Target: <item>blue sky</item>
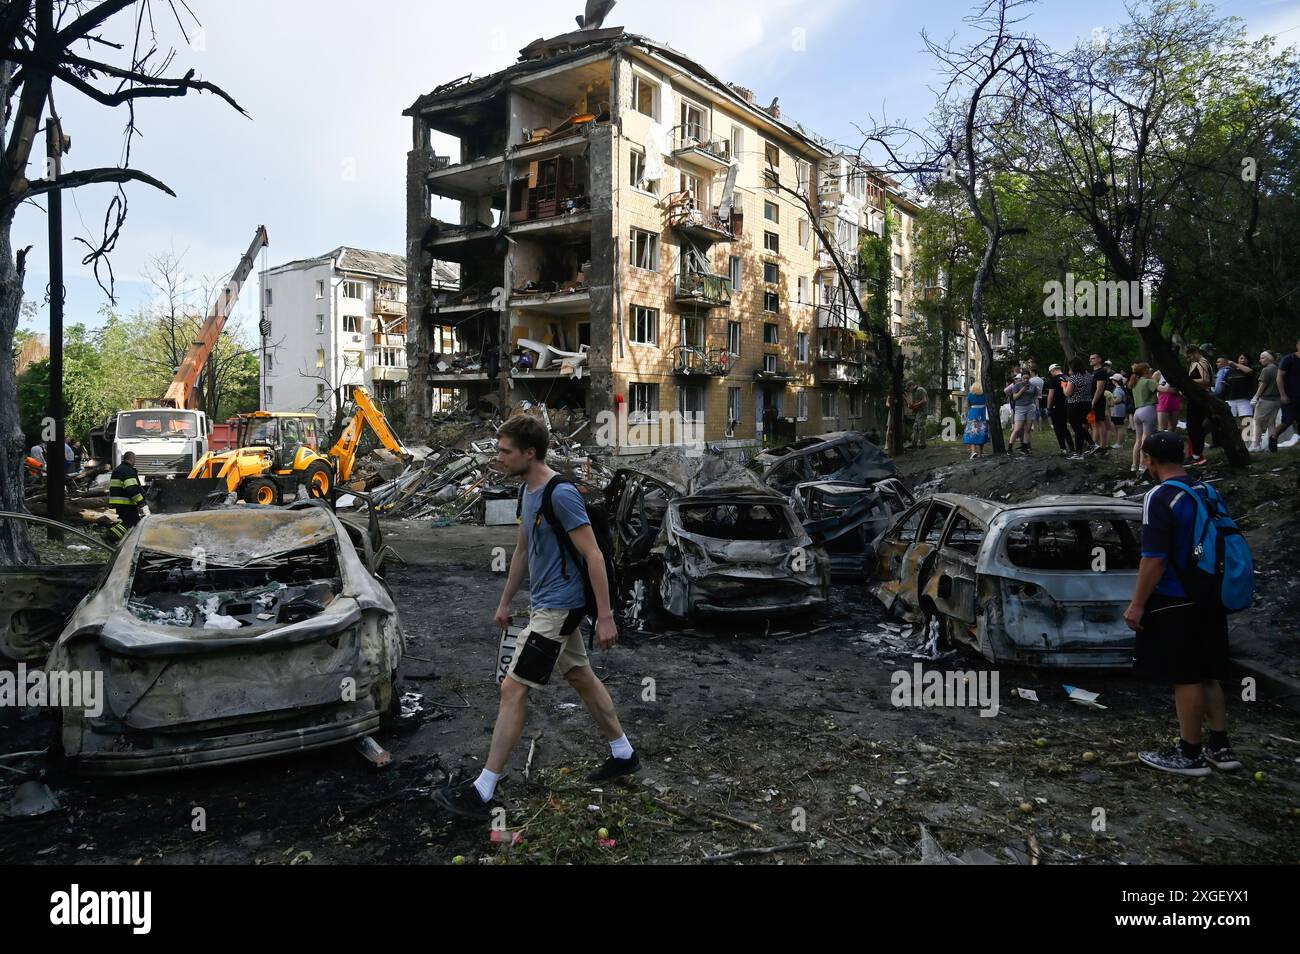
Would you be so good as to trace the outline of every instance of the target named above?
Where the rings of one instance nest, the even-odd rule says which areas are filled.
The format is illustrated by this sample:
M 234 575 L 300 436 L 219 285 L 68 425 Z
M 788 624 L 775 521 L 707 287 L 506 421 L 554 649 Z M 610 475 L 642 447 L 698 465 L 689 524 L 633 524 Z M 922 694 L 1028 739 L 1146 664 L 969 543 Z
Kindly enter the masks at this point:
M 410 122 L 400 114 L 420 93 L 467 73 L 482 75 L 508 65 L 530 40 L 571 30 L 582 0 L 477 0 L 468 4 L 397 0 L 188 0 L 203 27 L 188 44 L 159 17 L 163 38 L 178 45 L 177 74 L 193 66 L 200 77 L 221 84 L 251 115 L 247 120 L 212 96 L 146 101 L 136 108 L 142 136 L 133 144 L 132 164 L 168 183 L 179 195 L 173 199 L 141 185 L 128 186 L 129 216 L 113 258 L 120 310 L 130 311 L 146 303 L 151 292 L 141 274 L 151 256 L 170 250 L 183 255 L 186 270 L 196 281 L 229 273 L 260 223 L 269 228 L 269 265 L 320 254 L 342 244 L 393 252 L 404 249 L 404 157 L 410 145 Z M 939 37 L 962 34 L 971 3 L 949 0 L 621 0 L 606 21 L 669 44 L 698 60 L 718 76 L 753 89 L 760 103 L 779 95 L 783 114 L 836 141 L 851 142 L 871 115 L 922 123 L 932 104 L 933 64 L 920 52 L 922 28 Z M 95 324 L 105 300 L 72 237 L 95 234 L 114 189 L 90 186 L 64 199 L 67 321 Z M 64 166 L 73 169 L 115 164 L 120 155 L 124 110 L 108 111 L 65 87 L 55 97 L 73 148 Z M 1122 0 L 1042 0 L 1027 26 L 1052 45 L 1066 46 L 1123 20 Z M 46 216 L 29 205 L 20 212 L 14 231 L 15 247 L 32 245 L 25 294 L 42 306 L 26 327 L 39 332 L 48 328 Z M 1252 34 L 1280 34 L 1285 44 L 1300 44 L 1300 0 L 1222 0 L 1217 9 L 1243 18 Z M 245 294 L 236 311 L 236 322 L 255 324 L 255 295 Z

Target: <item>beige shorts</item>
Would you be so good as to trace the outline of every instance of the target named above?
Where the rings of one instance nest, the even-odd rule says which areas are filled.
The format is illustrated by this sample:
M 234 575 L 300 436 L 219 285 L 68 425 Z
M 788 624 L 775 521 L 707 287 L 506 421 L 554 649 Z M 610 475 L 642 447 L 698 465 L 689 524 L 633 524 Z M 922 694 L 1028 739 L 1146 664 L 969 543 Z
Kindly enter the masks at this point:
M 528 625 L 520 636 L 507 675 L 526 686 L 540 688 L 547 683 L 557 666 L 562 675 L 579 666 L 590 666 L 580 627 L 585 611 L 581 609 L 530 609 Z

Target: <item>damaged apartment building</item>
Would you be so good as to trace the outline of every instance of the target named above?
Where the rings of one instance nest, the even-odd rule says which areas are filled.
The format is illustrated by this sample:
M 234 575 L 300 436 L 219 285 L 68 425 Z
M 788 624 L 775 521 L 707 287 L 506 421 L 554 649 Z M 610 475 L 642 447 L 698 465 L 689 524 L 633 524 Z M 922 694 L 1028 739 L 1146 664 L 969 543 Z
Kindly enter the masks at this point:
M 419 98 L 405 113 L 413 119 L 414 143 L 408 158 L 407 249 L 411 412 L 417 420 L 443 408 L 493 406 L 499 411 L 528 402 L 585 410 L 587 415 L 626 412 L 631 428 L 618 434 L 622 447 L 667 442 L 656 429 L 636 427 L 672 410 L 703 428 L 688 437 L 741 445 L 762 436 L 765 409 L 774 408 L 789 436 L 874 425 L 863 387 L 872 359 L 871 344 L 844 310 L 832 262 L 817 238 L 802 197 L 807 194 L 819 216 L 846 220 L 834 234 L 850 250 L 871 223 L 865 177 L 829 170 L 836 158 L 825 145 L 742 88 L 725 83 L 684 55 L 647 39 L 613 28 L 577 32 L 528 45 L 515 64 L 488 77 L 456 79 Z M 450 292 L 435 289 L 434 262 L 456 263 L 460 285 Z M 912 231 L 898 229 L 899 311 Z M 443 208 L 459 202 L 458 222 L 433 216 L 435 199 Z M 815 190 L 837 182 L 841 191 L 822 206 Z M 915 207 L 898 201 L 892 208 L 909 220 Z M 876 203 L 883 216 L 884 182 Z

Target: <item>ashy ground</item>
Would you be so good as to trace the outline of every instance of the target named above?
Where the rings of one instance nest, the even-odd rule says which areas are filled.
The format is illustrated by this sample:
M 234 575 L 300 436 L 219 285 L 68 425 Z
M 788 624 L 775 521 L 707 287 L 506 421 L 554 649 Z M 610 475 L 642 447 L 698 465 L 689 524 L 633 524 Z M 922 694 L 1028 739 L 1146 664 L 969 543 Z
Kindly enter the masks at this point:
M 933 668 L 976 671 L 998 679 L 998 713 L 983 717 L 977 707 L 901 707 L 892 701 L 895 673 L 913 671 L 912 638 L 893 629 L 863 583 L 838 585 L 832 606 L 820 617 L 772 620 L 737 631 L 704 629 L 624 635 L 616 649 L 592 656 L 646 765 L 635 780 L 593 788 L 582 779 L 608 752 L 574 693 L 559 679 L 533 696 L 525 734 L 503 786 L 508 831 L 494 842 L 489 828 L 445 818 L 429 802 L 430 787 L 479 772 L 496 711 L 494 609 L 504 577 L 493 569 L 512 545 L 513 528 L 443 528 L 393 520 L 385 530 L 409 564 L 389 574 L 411 643 L 401 686 L 420 708 L 380 740 L 395 756 L 392 767 L 375 771 L 349 747 L 224 769 L 138 780 L 84 780 L 58 773 L 48 778 L 62 809 L 25 821 L 0 820 L 0 862 L 429 863 L 632 862 L 903 863 L 959 857 L 984 863 L 1293 863 L 1300 859 L 1300 718 L 1288 697 L 1297 669 L 1297 455 L 1283 453 L 1242 475 L 1210 469 L 1250 532 L 1261 567 L 1259 604 L 1234 621 L 1234 645 L 1274 678 L 1257 681 L 1254 702 L 1230 685 L 1231 731 L 1246 769 L 1192 781 L 1156 773 L 1136 763 L 1136 750 L 1170 744 L 1176 733 L 1169 692 L 1118 673 L 1049 672 L 1007 668 L 994 672 L 970 653 Z M 914 484 L 985 495 L 1128 491 L 1116 452 L 1097 462 L 1061 462 L 1040 437 L 1033 459 L 965 462 L 962 448 L 941 444 L 904 456 L 899 464 Z M 0 755 L 41 747 L 52 723 L 46 714 L 23 718 L 0 712 Z M 45 773 L 42 757 L 0 758 L 0 805 L 24 775 Z M 1097 691 L 1106 709 L 1085 709 L 1066 699 L 1064 683 Z M 1018 687 L 1036 691 L 1038 703 L 1014 695 Z

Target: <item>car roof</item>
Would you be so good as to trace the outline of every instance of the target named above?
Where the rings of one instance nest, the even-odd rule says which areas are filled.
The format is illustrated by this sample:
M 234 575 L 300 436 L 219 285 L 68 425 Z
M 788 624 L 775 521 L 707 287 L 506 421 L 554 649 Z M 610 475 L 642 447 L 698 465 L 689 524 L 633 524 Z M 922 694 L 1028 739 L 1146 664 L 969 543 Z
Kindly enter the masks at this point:
M 1018 511 L 1051 510 L 1076 507 L 1082 509 L 1123 509 L 1141 513 L 1142 501 L 1096 495 L 1046 495 L 1020 502 L 1007 502 L 993 501 L 969 495 L 942 493 L 926 498 L 965 509 L 987 524 L 1003 514 Z

